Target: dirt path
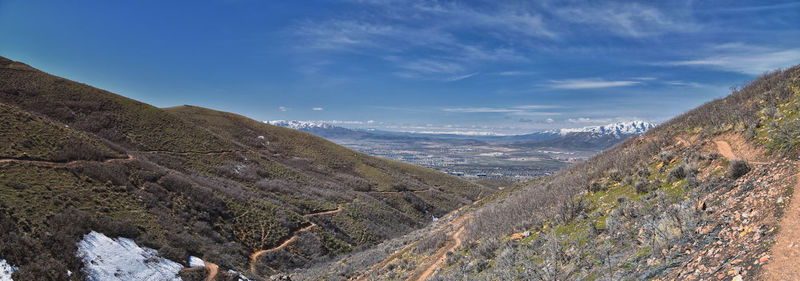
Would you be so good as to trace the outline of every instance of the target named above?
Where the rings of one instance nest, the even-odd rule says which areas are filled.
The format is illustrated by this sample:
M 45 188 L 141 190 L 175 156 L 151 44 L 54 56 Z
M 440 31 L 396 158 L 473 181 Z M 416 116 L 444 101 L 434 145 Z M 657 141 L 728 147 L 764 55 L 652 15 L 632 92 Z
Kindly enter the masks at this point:
M 28 160 L 16 159 L 10 158 L 0 159 L 0 163 L 19 163 L 40 166 L 57 168 L 61 168 L 77 166 L 90 163 L 96 163 L 101 162 L 105 163 L 122 162 L 126 162 L 135 160 L 134 156 L 128 153 L 126 158 L 113 158 L 107 159 L 103 161 L 81 160 L 77 160 L 65 162 L 57 162 L 42 160 Z
M 259 256 L 264 255 L 262 254 L 274 252 L 280 250 L 284 248 L 296 240 L 299 233 L 307 231 L 317 226 L 313 221 L 309 226 L 300 229 L 294 232 L 294 233 L 290 238 L 286 240 L 278 246 L 268 249 L 260 250 L 255 252 L 250 255 L 250 272 L 257 274 L 256 269 L 256 264 L 258 260 Z
M 714 143 L 715 143 L 717 147 L 717 151 L 729 160 L 736 160 L 738 159 L 734 153 L 733 152 L 731 147 L 727 141 L 719 140 L 715 140 Z
M 205 280 L 206 281 L 213 281 L 216 276 L 218 273 L 218 265 L 215 264 L 204 260 L 205 268 L 209 270 L 209 274 Z
M 447 253 L 455 250 L 462 244 L 462 240 L 465 233 L 466 226 L 472 215 L 466 215 L 454 220 L 450 225 L 458 228 L 456 230 L 448 234 L 449 239 L 447 243 L 433 254 L 426 259 L 427 265 L 417 269 L 406 281 L 424 281 L 429 277 L 446 261 Z
M 748 164 L 755 165 L 766 165 L 770 163 L 764 162 L 752 161 L 747 157 L 743 157 L 734 153 L 729 141 L 725 140 L 713 140 L 717 147 L 717 151 L 730 161 L 739 160 L 745 160 Z M 744 155 L 748 155 L 752 156 L 753 152 L 751 147 L 750 148 L 746 147 L 742 147 L 738 147 L 740 153 L 744 153 Z M 743 149 L 746 151 L 741 151 Z
M 342 205 L 340 203 L 339 205 L 337 208 L 337 209 L 332 210 L 313 213 L 303 215 L 304 218 L 306 218 L 323 215 L 333 214 L 341 212 L 343 209 Z
M 776 239 L 776 243 L 772 246 L 769 252 L 770 256 L 768 263 L 764 266 L 760 280 L 778 281 L 785 280 L 800 280 L 800 223 L 797 218 L 800 218 L 800 201 L 792 199 L 789 204 L 779 224 L 779 232 Z M 800 178 L 795 177 L 796 183 L 794 192 L 800 192 Z
M 688 147 L 692 145 L 685 139 L 686 138 L 681 137 L 676 137 L 677 143 L 678 143 L 682 145 Z
M 218 273 L 218 265 L 217 265 L 206 260 L 203 260 L 205 266 L 201 267 L 193 267 L 185 268 L 181 270 L 183 272 L 196 271 L 204 269 L 208 270 L 208 274 L 205 280 L 206 281 L 213 281 L 216 277 Z

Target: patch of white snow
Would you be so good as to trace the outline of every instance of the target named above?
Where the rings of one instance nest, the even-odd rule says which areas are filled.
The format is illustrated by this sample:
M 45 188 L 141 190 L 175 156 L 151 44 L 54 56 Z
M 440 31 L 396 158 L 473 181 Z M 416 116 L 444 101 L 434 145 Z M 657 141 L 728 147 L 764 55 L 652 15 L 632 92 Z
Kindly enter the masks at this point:
M 197 257 L 193 256 L 190 256 L 188 262 L 189 267 L 195 268 L 196 267 L 205 267 L 205 262 L 201 259 Z
M 82 260 L 84 264 L 83 272 L 87 275 L 87 281 L 126 280 L 140 280 L 149 281 L 164 280 L 177 281 L 181 280 L 177 273 L 184 267 L 180 264 L 157 256 L 157 251 L 149 248 L 140 248 L 132 239 L 122 238 L 112 239 L 100 233 L 94 231 L 84 236 L 83 240 L 77 243 L 78 249 L 76 256 Z
M 230 269 L 227 272 L 230 274 L 234 275 L 238 275 L 238 280 L 236 281 L 252 281 L 240 273 L 234 270 Z
M 2 259 L 0 259 L 0 281 L 13 281 L 12 277 L 11 276 L 18 268 L 15 266 L 10 265 L 6 260 Z

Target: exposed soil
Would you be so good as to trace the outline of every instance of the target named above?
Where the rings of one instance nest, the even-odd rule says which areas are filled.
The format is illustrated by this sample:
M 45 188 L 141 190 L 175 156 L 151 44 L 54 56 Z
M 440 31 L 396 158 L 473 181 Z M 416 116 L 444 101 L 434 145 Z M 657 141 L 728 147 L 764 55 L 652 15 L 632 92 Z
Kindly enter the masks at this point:
M 446 254 L 456 249 L 461 245 L 467 223 L 469 222 L 472 217 L 471 215 L 466 215 L 454 220 L 450 225 L 458 229 L 448 234 L 448 240 L 443 247 L 439 249 L 432 255 L 428 257 L 424 266 L 417 269 L 407 280 L 410 281 L 421 281 L 426 280 L 445 262 L 447 257 Z
M 772 281 L 787 280 L 800 280 L 800 224 L 797 220 L 800 216 L 800 202 L 795 202 L 798 200 L 791 200 L 779 224 L 779 232 L 777 236 L 776 243 L 771 247 L 769 261 L 764 267 L 760 280 L 768 280 Z M 795 176 L 796 183 L 794 190 L 797 191 L 800 187 L 800 181 Z
M 734 160 L 738 158 L 736 156 L 733 152 L 731 147 L 727 141 L 721 140 L 716 140 L 714 141 L 717 147 L 717 151 L 721 154 L 726 158 L 730 160 Z
M 72 167 L 94 162 L 102 162 L 106 163 L 121 162 L 126 162 L 135 160 L 134 155 L 128 154 L 126 158 L 112 158 L 101 161 L 79 160 L 70 161 L 66 162 L 57 162 L 41 160 L 34 160 L 16 159 L 10 158 L 0 159 L 0 163 L 18 163 L 49 167 L 57 168 Z
M 205 280 L 208 281 L 213 281 L 216 276 L 218 273 L 218 265 L 215 264 L 204 260 L 205 266 L 205 268 L 209 270 L 209 274 Z
M 299 233 L 307 231 L 317 226 L 317 225 L 312 222 L 310 225 L 295 231 L 293 235 L 288 239 L 279 245 L 273 248 L 261 250 L 257 251 L 250 255 L 250 271 L 257 274 L 256 269 L 256 265 L 258 261 L 259 256 L 268 253 L 274 252 L 280 250 L 284 248 L 295 241 Z

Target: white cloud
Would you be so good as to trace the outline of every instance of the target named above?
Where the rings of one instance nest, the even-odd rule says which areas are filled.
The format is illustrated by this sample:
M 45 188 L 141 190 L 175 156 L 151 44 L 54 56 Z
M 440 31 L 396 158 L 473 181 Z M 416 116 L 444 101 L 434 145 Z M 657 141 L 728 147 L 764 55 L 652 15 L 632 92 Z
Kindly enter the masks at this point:
M 517 112 L 521 111 L 520 109 L 504 108 L 479 107 L 469 107 L 465 108 L 446 108 L 442 111 L 448 112 L 471 113 L 506 113 Z
M 661 63 L 659 65 L 705 67 L 724 71 L 741 73 L 751 75 L 758 75 L 781 68 L 789 67 L 800 62 L 800 48 L 779 49 L 748 45 L 740 43 L 728 43 L 714 46 L 708 50 L 711 55 L 705 57 L 694 59 Z
M 549 109 L 553 109 L 562 108 L 561 106 L 547 105 L 520 105 L 522 106 L 504 107 L 469 107 L 447 108 L 441 110 L 446 112 L 469 113 L 513 113 L 517 115 L 558 115 L 561 113 L 553 112 L 540 112 L 536 110 Z
M 283 112 L 285 112 L 289 110 L 287 107 L 283 106 L 279 106 L 279 110 Z
M 478 74 L 477 71 L 476 73 L 472 73 L 458 76 L 451 77 L 446 79 L 446 81 L 457 81 L 466 79 L 474 76 Z
M 561 19 L 572 22 L 594 26 L 611 32 L 621 36 L 632 37 L 643 37 L 659 35 L 671 32 L 689 32 L 698 30 L 699 26 L 689 17 L 675 17 L 675 10 L 670 14 L 666 14 L 656 7 L 637 3 L 616 3 L 600 1 L 598 5 L 583 4 L 554 10 Z
M 554 119 L 550 118 L 545 119 L 545 122 L 548 123 L 553 123 L 554 121 Z
M 313 107 L 312 110 L 315 111 L 322 111 L 325 109 L 321 107 Z
M 580 79 L 573 79 L 555 80 L 551 80 L 551 87 L 558 89 L 593 89 L 602 88 L 617 87 L 630 86 L 634 85 L 641 84 L 641 82 L 628 80 L 610 81 L 598 78 L 584 78 Z
M 567 119 L 567 122 L 572 123 L 586 123 L 594 121 L 590 118 L 586 117 L 580 117 L 578 118 L 571 118 Z
M 519 71 L 505 71 L 497 73 L 497 75 L 506 76 L 522 76 L 531 75 L 535 74 L 535 72 Z
M 669 85 L 676 86 L 689 87 L 693 87 L 697 88 L 705 86 L 704 85 L 700 83 L 695 82 L 675 81 L 666 81 L 665 83 Z
M 449 61 L 445 61 L 432 59 L 420 59 L 416 60 L 410 60 L 403 62 L 399 62 L 398 67 L 405 69 L 410 70 L 416 73 L 431 74 L 450 74 L 464 71 L 464 67 L 459 63 Z

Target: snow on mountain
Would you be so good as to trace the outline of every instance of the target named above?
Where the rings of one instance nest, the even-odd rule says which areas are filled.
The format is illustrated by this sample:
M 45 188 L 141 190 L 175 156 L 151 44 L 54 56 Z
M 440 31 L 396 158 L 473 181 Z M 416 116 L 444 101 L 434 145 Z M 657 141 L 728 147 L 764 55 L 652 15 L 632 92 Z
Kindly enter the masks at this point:
M 580 128 L 562 129 L 559 131 L 561 135 L 565 135 L 569 133 L 578 132 L 587 132 L 607 135 L 605 134 L 616 135 L 627 135 L 642 134 L 656 125 L 643 121 L 630 121 L 628 122 L 621 122 L 600 126 L 589 126 Z
M 290 128 L 298 130 L 323 129 L 328 129 L 335 128 L 335 126 L 329 124 L 324 122 L 312 121 L 301 121 L 293 120 L 289 121 L 285 120 L 273 120 L 271 121 L 264 121 L 264 122 L 272 125 Z
M 84 272 L 87 276 L 87 281 L 124 280 L 145 280 L 149 281 L 162 280 L 178 281 L 182 279 L 177 275 L 183 266 L 176 262 L 157 256 L 157 250 L 139 247 L 133 240 L 120 237 L 113 240 L 101 233 L 93 231 L 85 235 L 82 241 L 78 242 L 78 249 L 76 256 L 84 262 Z
M 11 277 L 12 273 L 17 270 L 17 267 L 10 265 L 6 260 L 2 259 L 0 259 L 0 281 L 14 281 Z

